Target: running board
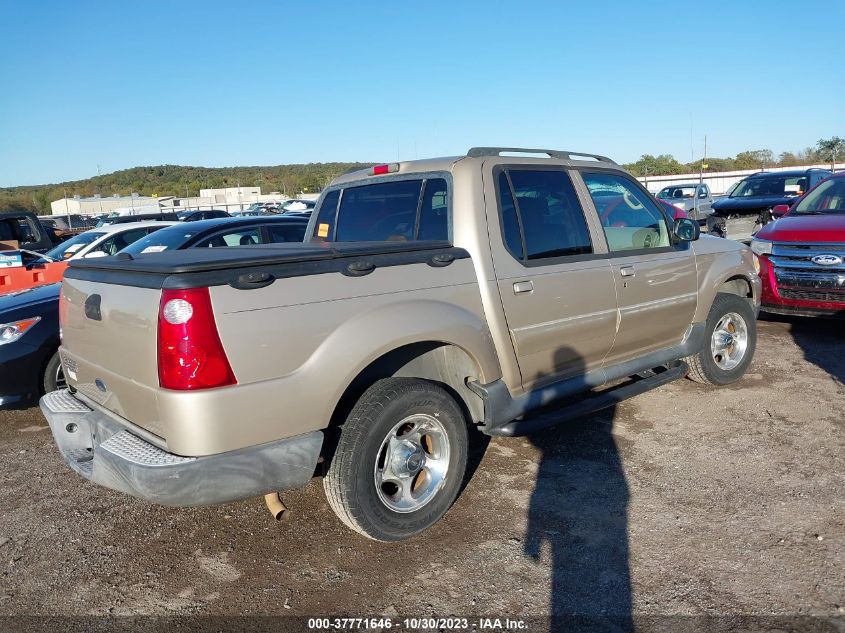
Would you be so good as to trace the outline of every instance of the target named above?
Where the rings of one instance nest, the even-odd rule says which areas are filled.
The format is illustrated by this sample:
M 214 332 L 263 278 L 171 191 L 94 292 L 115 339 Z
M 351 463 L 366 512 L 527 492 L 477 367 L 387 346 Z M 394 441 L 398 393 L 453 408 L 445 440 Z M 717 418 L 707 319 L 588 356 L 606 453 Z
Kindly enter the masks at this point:
M 552 427 L 567 421 L 585 416 L 613 406 L 623 401 L 674 381 L 687 375 L 689 369 L 686 363 L 680 361 L 664 371 L 607 390 L 555 409 L 531 415 L 519 420 L 513 420 L 503 425 L 491 428 L 479 427 L 485 434 L 493 436 L 523 436 Z

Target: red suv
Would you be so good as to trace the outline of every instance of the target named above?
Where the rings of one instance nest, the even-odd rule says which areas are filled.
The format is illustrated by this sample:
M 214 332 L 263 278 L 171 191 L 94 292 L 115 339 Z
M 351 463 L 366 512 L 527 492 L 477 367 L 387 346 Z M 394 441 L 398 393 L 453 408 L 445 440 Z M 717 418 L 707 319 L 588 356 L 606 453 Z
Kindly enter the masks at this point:
M 806 315 L 845 316 L 845 171 L 823 180 L 790 206 L 778 205 L 771 210 L 777 220 L 764 226 L 752 239 L 751 248 L 759 257 L 761 265 L 762 291 L 762 310 L 773 313 Z

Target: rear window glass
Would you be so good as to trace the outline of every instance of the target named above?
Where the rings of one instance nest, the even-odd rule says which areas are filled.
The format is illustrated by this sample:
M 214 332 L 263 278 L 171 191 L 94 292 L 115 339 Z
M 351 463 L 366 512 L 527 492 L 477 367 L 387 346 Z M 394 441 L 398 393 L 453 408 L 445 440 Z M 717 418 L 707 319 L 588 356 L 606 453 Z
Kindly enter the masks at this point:
M 441 178 L 398 180 L 351 187 L 328 194 L 322 203 L 312 239 L 320 241 L 384 241 L 449 240 L 449 214 L 448 187 L 445 179 Z
M 171 228 L 166 228 L 156 231 L 126 247 L 123 251 L 132 255 L 136 255 L 159 252 L 179 248 L 195 235 L 197 231 L 192 231 L 181 224 Z
M 283 224 L 269 225 L 268 227 L 271 243 L 303 242 L 307 225 L 308 224 L 302 223 L 300 224 Z

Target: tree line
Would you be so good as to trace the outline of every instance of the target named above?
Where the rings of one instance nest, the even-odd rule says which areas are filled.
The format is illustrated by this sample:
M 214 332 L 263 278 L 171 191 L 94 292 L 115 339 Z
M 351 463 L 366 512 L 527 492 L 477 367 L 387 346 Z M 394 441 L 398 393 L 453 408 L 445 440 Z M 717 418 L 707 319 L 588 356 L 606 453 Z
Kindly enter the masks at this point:
M 716 172 L 784 167 L 812 164 L 831 163 L 845 159 L 845 139 L 835 136 L 828 139 L 822 139 L 814 146 L 795 152 L 783 152 L 776 156 L 770 149 L 751 150 L 738 153 L 734 158 L 707 157 L 701 160 L 688 163 L 680 163 L 672 155 L 666 154 L 655 156 L 648 154 L 642 155 L 638 161 L 623 166 L 635 176 L 651 176 L 695 173 L 699 171 L 703 162 L 707 165 L 706 172 Z
M 213 168 L 168 165 L 132 168 L 81 180 L 54 184 L 0 188 L 0 211 L 27 210 L 41 214 L 50 213 L 50 202 L 64 197 L 101 195 L 105 197 L 130 194 L 186 197 L 199 195 L 200 189 L 242 186 L 260 186 L 263 193 L 279 192 L 292 197 L 300 193 L 318 193 L 334 178 L 349 171 L 370 167 L 373 163 L 334 162 L 248 167 Z M 706 157 L 707 172 L 741 170 L 823 163 L 845 159 L 845 139 L 835 136 L 828 139 L 820 139 L 816 145 L 797 152 L 784 152 L 777 156 L 769 149 L 743 151 L 732 158 Z M 669 154 L 654 155 L 645 154 L 637 161 L 623 166 L 636 176 L 655 176 L 698 172 L 702 162 L 681 163 Z
M 0 211 L 27 210 L 40 214 L 51 213 L 50 202 L 66 197 L 99 195 L 106 197 L 136 193 L 143 196 L 198 196 L 201 189 L 243 186 L 260 186 L 263 193 L 277 192 L 293 197 L 301 193 L 318 193 L 335 177 L 353 170 L 369 167 L 374 163 L 334 162 L 268 166 L 213 168 L 167 165 L 148 167 L 136 167 L 82 180 L 54 184 L 0 188 Z

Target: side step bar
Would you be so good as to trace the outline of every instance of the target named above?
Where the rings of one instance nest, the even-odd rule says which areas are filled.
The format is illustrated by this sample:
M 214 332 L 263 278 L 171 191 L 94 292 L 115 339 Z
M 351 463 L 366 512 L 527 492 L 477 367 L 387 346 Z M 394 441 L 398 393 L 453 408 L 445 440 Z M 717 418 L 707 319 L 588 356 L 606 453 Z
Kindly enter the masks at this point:
M 519 420 L 514 420 L 503 425 L 485 429 L 482 425 L 481 430 L 490 436 L 523 436 L 558 425 L 564 422 L 591 414 L 603 409 L 614 406 L 620 402 L 686 376 L 689 370 L 687 364 L 681 361 L 664 371 L 607 390 L 555 409 L 527 416 Z

